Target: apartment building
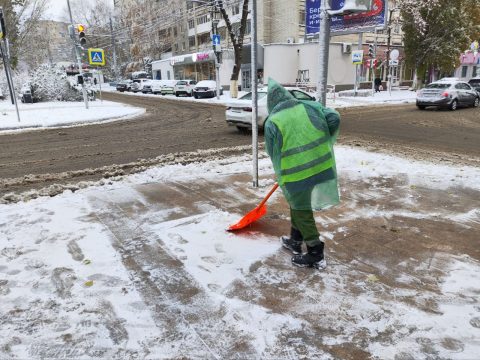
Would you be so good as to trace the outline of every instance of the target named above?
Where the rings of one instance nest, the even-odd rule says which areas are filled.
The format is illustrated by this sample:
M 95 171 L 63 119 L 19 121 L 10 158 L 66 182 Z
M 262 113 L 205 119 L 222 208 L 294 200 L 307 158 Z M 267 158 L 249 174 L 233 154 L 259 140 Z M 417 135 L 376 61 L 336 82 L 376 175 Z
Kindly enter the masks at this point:
M 152 66 L 154 78 L 191 78 L 199 80 L 215 78 L 215 58 L 212 48 L 212 20 L 217 26 L 217 31 L 221 38 L 222 58 L 221 76 L 222 84 L 228 86 L 230 73 L 233 66 L 233 54 L 232 43 L 223 19 L 215 7 L 216 0 L 160 0 L 155 2 L 167 7 L 171 13 L 162 12 L 156 23 L 157 41 L 168 39 L 170 46 L 166 46 L 152 54 L 157 61 Z M 311 51 L 300 51 L 305 44 L 318 42 L 318 35 L 307 36 L 305 22 L 306 5 L 308 0 L 257 0 L 257 12 L 258 25 L 257 30 L 259 61 L 259 76 L 264 73 L 264 51 L 272 51 L 281 57 L 282 50 L 288 56 L 287 52 L 311 55 Z M 368 51 L 368 43 L 378 43 L 377 54 L 381 61 L 386 55 L 387 49 L 399 48 L 401 53 L 400 66 L 395 69 L 395 78 L 399 80 L 404 77 L 405 69 L 402 61 L 402 38 L 400 22 L 395 6 L 395 1 L 388 1 L 389 7 L 384 10 L 391 20 L 387 20 L 390 30 L 380 29 L 375 33 L 363 33 L 362 45 L 358 45 L 358 34 L 340 35 L 333 33 L 331 43 L 345 44 L 350 46 L 335 46 L 335 49 L 354 49 L 358 47 Z M 251 16 L 249 12 L 247 19 L 247 24 L 244 41 L 240 81 L 243 89 L 248 88 L 251 76 L 250 71 Z M 223 5 L 233 26 L 233 33 L 239 32 L 243 0 L 223 0 Z M 293 69 L 287 69 L 295 80 L 314 82 L 315 69 Z M 371 76 L 371 70 L 365 66 L 360 69 L 360 81 L 367 81 Z M 384 67 L 378 71 L 384 79 L 387 75 L 388 63 L 383 60 Z M 343 52 L 341 57 L 349 58 L 349 51 Z M 346 61 L 330 64 L 338 67 Z M 141 0 L 117 0 L 121 2 L 132 2 Z M 276 45 L 280 46 L 281 53 L 274 50 Z M 286 44 L 294 44 L 299 46 L 282 46 Z M 174 10 L 180 10 L 175 17 Z

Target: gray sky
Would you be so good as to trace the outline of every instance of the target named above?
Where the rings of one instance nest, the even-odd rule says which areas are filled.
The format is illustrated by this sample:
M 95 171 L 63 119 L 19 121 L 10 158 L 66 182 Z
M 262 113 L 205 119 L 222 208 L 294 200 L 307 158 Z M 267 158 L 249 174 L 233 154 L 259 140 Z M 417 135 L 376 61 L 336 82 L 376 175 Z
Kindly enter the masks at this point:
M 67 0 L 48 0 L 48 8 L 46 16 L 47 19 L 56 20 L 62 20 L 62 15 L 64 15 L 64 11 L 67 5 Z M 82 2 L 89 2 L 93 3 L 98 0 L 96 0 L 70 0 L 72 5 L 72 3 L 81 1 Z M 100 1 L 107 1 L 111 2 L 113 8 L 113 0 L 99 0 Z

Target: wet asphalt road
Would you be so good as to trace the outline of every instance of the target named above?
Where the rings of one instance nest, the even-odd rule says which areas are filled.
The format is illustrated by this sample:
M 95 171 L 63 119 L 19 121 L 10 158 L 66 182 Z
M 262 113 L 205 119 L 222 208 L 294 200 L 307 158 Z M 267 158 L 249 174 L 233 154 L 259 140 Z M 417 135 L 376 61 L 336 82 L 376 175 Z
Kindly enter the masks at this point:
M 42 182 L 12 185 L 10 179 L 17 179 L 30 174 L 44 176 L 44 184 L 60 182 L 56 174 L 74 171 L 79 173 L 76 180 L 97 180 L 104 175 L 90 172 L 82 177 L 81 170 L 134 162 L 140 159 L 151 159 L 163 154 L 251 144 L 251 137 L 240 133 L 233 127 L 228 127 L 224 121 L 224 106 L 194 103 L 172 99 L 134 96 L 106 92 L 103 99 L 122 102 L 147 109 L 145 114 L 130 120 L 59 129 L 48 129 L 0 135 L 0 195 L 12 191 L 22 191 L 41 186 Z M 480 110 L 469 108 L 456 111 L 436 110 L 418 111 L 414 105 L 405 105 L 353 108 L 340 110 L 342 117 L 340 143 L 363 146 L 376 150 L 416 156 L 422 158 L 446 158 L 463 163 L 479 165 L 480 161 Z M 259 140 L 263 141 L 261 134 Z

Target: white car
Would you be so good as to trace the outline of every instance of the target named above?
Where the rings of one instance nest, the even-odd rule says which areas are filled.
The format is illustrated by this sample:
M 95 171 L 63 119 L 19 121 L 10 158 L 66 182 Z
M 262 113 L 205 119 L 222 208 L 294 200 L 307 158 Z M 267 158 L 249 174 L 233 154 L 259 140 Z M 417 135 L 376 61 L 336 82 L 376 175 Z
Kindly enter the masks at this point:
M 193 80 L 180 80 L 175 84 L 174 88 L 174 92 L 177 97 L 181 95 L 192 96 L 193 89 L 197 81 Z
M 216 81 L 210 80 L 205 80 L 198 82 L 193 89 L 193 95 L 195 99 L 202 98 L 211 98 L 216 96 L 217 94 L 216 85 Z M 223 89 L 220 85 L 219 92 L 221 96 L 223 93 Z
M 177 80 L 153 80 L 152 82 L 151 89 L 153 94 L 160 94 L 164 95 L 168 93 L 173 95 L 173 88 Z
M 229 104 L 226 110 L 226 121 L 229 126 L 236 126 L 239 131 L 244 131 L 252 128 L 252 94 L 250 91 L 236 101 Z M 265 121 L 268 115 L 267 102 L 267 88 L 258 89 L 258 114 L 257 121 L 259 129 L 263 129 Z M 301 90 L 296 88 L 286 88 L 295 98 L 299 100 L 316 101 L 316 98 Z
M 134 93 L 135 91 L 135 93 L 143 90 L 143 87 L 145 83 L 148 83 L 152 80 L 150 79 L 134 79 L 131 88 Z

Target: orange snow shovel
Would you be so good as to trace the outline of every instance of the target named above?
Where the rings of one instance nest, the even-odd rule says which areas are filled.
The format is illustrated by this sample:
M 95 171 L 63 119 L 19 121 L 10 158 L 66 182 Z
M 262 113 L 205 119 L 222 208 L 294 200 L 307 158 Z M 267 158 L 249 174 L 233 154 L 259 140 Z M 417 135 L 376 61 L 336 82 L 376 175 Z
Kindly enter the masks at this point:
M 259 219 L 266 214 L 267 208 L 265 204 L 270 197 L 275 191 L 278 187 L 278 183 L 275 183 L 274 186 L 257 207 L 248 213 L 239 221 L 235 224 L 230 226 L 227 230 L 229 231 L 233 231 L 242 229 Z

